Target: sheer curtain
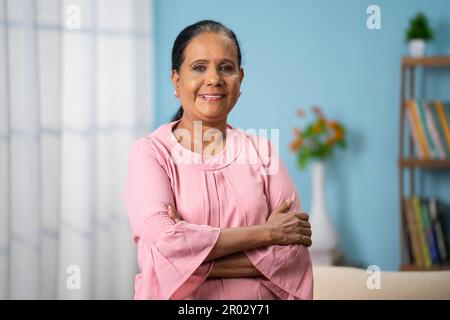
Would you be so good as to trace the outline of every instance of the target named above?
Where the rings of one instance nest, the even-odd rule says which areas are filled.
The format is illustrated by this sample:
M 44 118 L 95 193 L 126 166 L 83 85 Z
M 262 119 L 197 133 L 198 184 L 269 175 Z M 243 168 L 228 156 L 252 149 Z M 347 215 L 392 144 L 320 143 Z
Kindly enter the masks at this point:
M 136 137 L 148 133 L 152 127 L 153 67 L 152 0 L 0 0 L 0 299 L 124 299 L 133 298 L 136 255 L 120 193 L 124 185 L 129 147 Z

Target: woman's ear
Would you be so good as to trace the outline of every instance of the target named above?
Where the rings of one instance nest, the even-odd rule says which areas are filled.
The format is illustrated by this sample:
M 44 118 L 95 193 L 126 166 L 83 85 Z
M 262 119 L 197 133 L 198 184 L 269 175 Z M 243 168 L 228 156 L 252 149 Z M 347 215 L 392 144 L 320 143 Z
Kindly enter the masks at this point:
M 240 82 L 242 82 L 244 77 L 244 69 L 242 68 L 240 68 Z
M 179 77 L 180 79 L 178 72 L 176 70 L 172 70 L 172 74 L 171 77 L 173 85 L 175 90 L 177 91 L 178 89 Z

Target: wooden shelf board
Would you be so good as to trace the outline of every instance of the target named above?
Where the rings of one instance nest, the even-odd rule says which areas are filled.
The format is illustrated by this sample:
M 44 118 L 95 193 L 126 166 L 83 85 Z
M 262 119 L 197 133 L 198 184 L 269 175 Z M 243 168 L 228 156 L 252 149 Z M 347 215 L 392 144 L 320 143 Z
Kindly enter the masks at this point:
M 409 264 L 407 265 L 401 265 L 400 271 L 446 271 L 450 270 L 450 265 L 434 265 L 430 267 L 420 267 L 416 265 Z
M 440 67 L 450 67 L 450 56 L 432 56 L 417 58 L 406 56 L 402 58 L 402 62 L 403 66 L 419 66 Z
M 450 159 L 446 160 L 426 160 L 410 158 L 400 158 L 399 161 L 399 166 L 402 167 L 418 167 L 434 169 L 450 169 Z

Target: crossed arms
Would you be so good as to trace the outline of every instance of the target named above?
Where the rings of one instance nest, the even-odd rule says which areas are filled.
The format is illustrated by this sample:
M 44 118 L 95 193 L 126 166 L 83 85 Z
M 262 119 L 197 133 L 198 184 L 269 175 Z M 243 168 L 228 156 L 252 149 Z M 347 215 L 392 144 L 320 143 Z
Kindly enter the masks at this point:
M 311 227 L 308 221 L 308 215 L 304 213 L 286 212 L 289 208 L 292 202 L 288 200 L 283 203 L 273 211 L 265 224 L 247 227 L 233 228 L 223 228 L 220 233 L 218 241 L 204 261 L 214 260 L 213 266 L 208 276 L 212 278 L 231 278 L 260 276 L 265 277 L 261 273 L 253 264 L 243 251 L 265 246 L 278 244 L 282 245 L 297 244 L 301 244 L 308 247 L 312 245 L 311 236 Z M 168 210 L 169 217 L 173 219 L 176 224 L 183 220 L 176 209 L 169 205 Z

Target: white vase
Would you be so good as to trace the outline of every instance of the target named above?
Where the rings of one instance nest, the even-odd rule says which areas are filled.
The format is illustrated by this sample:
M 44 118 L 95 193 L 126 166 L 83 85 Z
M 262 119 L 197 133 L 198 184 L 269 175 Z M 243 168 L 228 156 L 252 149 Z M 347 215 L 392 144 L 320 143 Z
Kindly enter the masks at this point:
M 413 39 L 409 41 L 409 45 L 410 55 L 413 57 L 421 57 L 425 56 L 426 46 L 426 42 L 422 39 Z
M 312 183 L 313 187 L 312 194 L 312 200 L 311 217 L 310 221 L 312 229 L 312 239 L 313 243 L 310 249 L 313 264 L 318 265 L 332 265 L 336 252 L 338 244 L 338 237 L 327 210 L 325 191 L 325 167 L 323 162 L 319 161 L 313 163 L 312 168 Z

